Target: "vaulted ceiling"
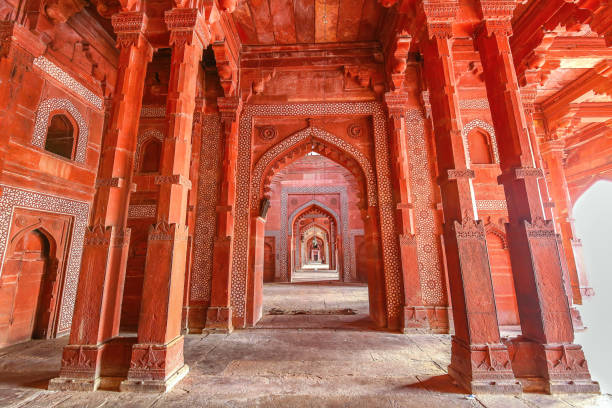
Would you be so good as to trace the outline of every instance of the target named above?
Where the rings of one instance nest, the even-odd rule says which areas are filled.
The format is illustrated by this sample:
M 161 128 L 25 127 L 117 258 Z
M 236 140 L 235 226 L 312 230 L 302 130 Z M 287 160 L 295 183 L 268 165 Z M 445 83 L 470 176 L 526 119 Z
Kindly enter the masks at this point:
M 232 16 L 242 43 L 246 45 L 270 44 L 302 44 L 365 41 L 377 40 L 377 34 L 381 19 L 386 11 L 376 0 L 241 0 Z

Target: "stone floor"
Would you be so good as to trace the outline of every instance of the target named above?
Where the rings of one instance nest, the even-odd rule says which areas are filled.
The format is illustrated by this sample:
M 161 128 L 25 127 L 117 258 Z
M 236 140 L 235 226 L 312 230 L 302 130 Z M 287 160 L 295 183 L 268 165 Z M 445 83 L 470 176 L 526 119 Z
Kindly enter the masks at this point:
M 303 270 L 294 272 L 292 275 L 292 282 L 322 281 L 330 281 L 328 280 L 339 281 L 339 275 L 337 271 L 331 270 L 319 270 L 305 269 Z
M 256 329 L 236 331 L 229 335 L 209 334 L 186 336 L 185 359 L 191 369 L 189 375 L 170 392 L 163 395 L 122 393 L 111 391 L 99 391 L 92 393 L 46 391 L 47 381 L 58 374 L 61 349 L 67 338 L 48 341 L 32 341 L 0 351 L 0 407 L 309 407 L 525 407 L 612 407 L 611 396 L 524 394 L 520 396 L 468 396 L 452 383 L 445 370 L 449 362 L 450 339 L 449 335 L 404 335 L 373 330 L 367 316 L 367 286 L 326 283 L 274 284 L 264 286 L 265 310 L 304 310 L 304 314 L 266 315 Z M 354 310 L 355 314 L 333 314 L 346 308 Z

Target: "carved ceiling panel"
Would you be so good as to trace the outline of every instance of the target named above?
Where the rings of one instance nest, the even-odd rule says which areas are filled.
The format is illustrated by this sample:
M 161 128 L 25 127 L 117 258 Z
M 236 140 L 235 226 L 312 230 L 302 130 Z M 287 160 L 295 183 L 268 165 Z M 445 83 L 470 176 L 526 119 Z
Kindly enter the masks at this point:
M 380 22 L 386 11 L 376 0 L 246 0 L 238 3 L 236 9 L 232 15 L 242 43 L 248 45 L 269 44 L 301 44 L 343 42 L 376 40 Z

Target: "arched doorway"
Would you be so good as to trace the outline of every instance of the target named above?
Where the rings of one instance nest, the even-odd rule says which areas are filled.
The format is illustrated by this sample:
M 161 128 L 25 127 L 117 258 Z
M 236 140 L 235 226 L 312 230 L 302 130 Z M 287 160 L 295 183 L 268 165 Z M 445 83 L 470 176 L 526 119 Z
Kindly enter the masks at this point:
M 0 296 L 3 300 L 2 309 L 6 318 L 4 328 L 0 331 L 3 335 L 0 341 L 0 346 L 22 342 L 35 338 L 48 338 L 52 333 L 55 304 L 55 287 L 57 267 L 55 240 L 42 228 L 22 232 L 14 237 L 12 244 L 8 249 L 0 286 L 2 287 Z
M 311 199 L 294 210 L 289 217 L 288 225 L 291 236 L 288 245 L 291 249 L 290 254 L 291 261 L 287 266 L 288 281 L 300 280 L 299 274 L 304 279 L 306 270 L 313 279 L 349 280 L 356 280 L 349 270 L 343 267 L 349 263 L 350 255 L 348 245 L 348 237 L 343 236 L 344 224 L 348 222 L 348 213 L 342 218 L 331 208 L 316 199 Z M 323 275 L 311 272 L 315 270 L 325 270 L 334 272 Z M 281 265 L 280 277 L 285 277 L 285 267 Z M 346 241 L 345 245 L 338 245 L 339 240 Z M 316 241 L 318 248 L 312 248 Z M 316 254 L 317 260 L 313 259 Z
M 350 144 L 343 142 L 346 146 L 333 143 L 336 138 L 319 129 L 307 128 L 298 133 L 297 143 L 287 145 L 283 149 L 273 146 L 255 163 L 252 182 L 252 200 L 263 208 L 263 199 L 270 205 L 264 218 L 260 212 L 252 211 L 252 223 L 259 234 L 274 242 L 276 250 L 275 281 L 292 282 L 295 272 L 301 273 L 306 269 L 314 270 L 319 263 L 325 265 L 322 269 L 336 272 L 335 280 L 346 282 L 359 282 L 358 269 L 368 271 L 370 286 L 361 285 L 368 300 L 366 310 L 379 325 L 384 325 L 385 316 L 383 282 L 383 273 L 378 226 L 378 212 L 369 197 L 375 197 L 376 183 L 372 166 L 363 155 L 355 157 L 358 152 L 349 152 Z M 364 237 L 369 242 L 370 256 L 365 260 L 355 256 L 356 242 Z M 253 309 L 247 312 L 254 325 L 259 319 L 264 304 L 252 301 Z M 256 254 L 265 251 L 264 239 L 255 236 L 255 245 L 250 248 L 254 252 L 253 259 L 268 258 Z M 254 281 L 264 274 L 254 270 Z M 261 298 L 257 294 L 254 284 L 253 299 Z M 317 242 L 317 248 L 313 250 L 313 242 Z M 295 139 L 291 135 L 287 140 Z M 325 134 L 325 138 L 318 135 Z

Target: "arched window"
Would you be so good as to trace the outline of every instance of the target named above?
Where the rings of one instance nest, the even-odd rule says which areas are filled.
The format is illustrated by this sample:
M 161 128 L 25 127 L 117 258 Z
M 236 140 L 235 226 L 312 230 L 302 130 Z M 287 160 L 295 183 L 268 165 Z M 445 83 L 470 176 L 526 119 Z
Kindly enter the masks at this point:
M 73 158 L 75 143 L 75 130 L 72 121 L 64 114 L 54 114 L 49 122 L 45 144 L 45 150 L 55 154 L 69 159 Z
M 468 134 L 468 146 L 471 164 L 493 164 L 493 158 L 491 144 L 491 140 L 488 134 L 483 131 L 478 129 L 475 129 Z
M 140 172 L 145 173 L 154 173 L 159 172 L 160 166 L 160 162 L 162 146 L 161 142 L 158 140 L 153 138 L 146 142 L 142 149 Z

